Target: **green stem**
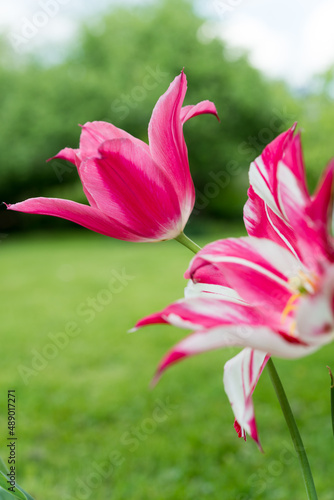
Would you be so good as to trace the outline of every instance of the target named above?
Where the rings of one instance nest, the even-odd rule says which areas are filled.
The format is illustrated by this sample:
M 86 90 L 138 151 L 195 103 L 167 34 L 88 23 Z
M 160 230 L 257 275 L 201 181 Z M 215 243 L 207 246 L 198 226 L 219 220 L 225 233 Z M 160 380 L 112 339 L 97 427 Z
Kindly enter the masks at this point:
M 189 238 L 182 232 L 174 239 L 177 241 L 182 244 L 189 249 L 194 253 L 198 253 L 201 249 L 198 245 Z
M 303 443 L 295 420 L 285 392 L 271 357 L 267 363 L 267 367 L 277 396 L 290 433 L 302 470 L 303 477 L 308 497 L 309 500 L 317 500 L 317 495 L 309 463 Z
M 327 368 L 328 368 L 331 380 L 331 388 L 330 386 L 331 394 L 331 412 L 332 424 L 333 436 L 334 434 L 334 377 L 330 367 L 328 365 Z

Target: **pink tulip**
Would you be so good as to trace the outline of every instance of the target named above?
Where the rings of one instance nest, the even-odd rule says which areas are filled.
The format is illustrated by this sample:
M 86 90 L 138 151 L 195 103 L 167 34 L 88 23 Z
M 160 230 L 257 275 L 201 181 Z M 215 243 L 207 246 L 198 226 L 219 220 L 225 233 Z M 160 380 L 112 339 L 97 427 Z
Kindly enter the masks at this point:
M 285 358 L 297 358 L 311 353 L 334 339 L 334 241 L 331 231 L 333 207 L 333 184 L 334 162 L 330 163 L 315 194 L 311 197 L 307 190 L 299 135 L 293 137 L 294 127 L 276 138 L 251 165 L 249 197 L 245 207 L 244 220 L 250 236 L 217 241 L 206 246 L 194 257 L 186 274 L 190 280 L 186 289 L 185 298 L 174 303 L 162 311 L 138 322 L 137 327 L 157 323 L 167 323 L 194 331 L 167 354 L 158 368 L 157 377 L 169 366 L 179 360 L 212 349 L 232 346 L 245 347 L 239 354 L 226 363 L 224 373 L 224 385 L 235 416 L 235 427 L 239 435 L 245 438 L 247 433 L 259 444 L 252 400 L 253 391 L 268 359 L 273 355 Z
M 19 203 L 8 205 L 8 209 L 29 213 L 50 215 L 67 219 L 99 233 L 122 240 L 135 241 L 157 241 L 175 238 L 182 232 L 194 206 L 195 196 L 194 187 L 189 169 L 187 149 L 182 131 L 183 125 L 187 120 L 199 114 L 210 113 L 218 116 L 214 104 L 206 100 L 196 105 L 182 107 L 187 87 L 186 77 L 183 71 L 173 81 L 166 92 L 159 99 L 153 111 L 148 129 L 149 145 L 111 124 L 103 122 L 86 123 L 82 129 L 79 149 L 64 148 L 54 158 L 64 159 L 76 165 L 89 206 L 68 200 L 49 198 L 32 198 Z

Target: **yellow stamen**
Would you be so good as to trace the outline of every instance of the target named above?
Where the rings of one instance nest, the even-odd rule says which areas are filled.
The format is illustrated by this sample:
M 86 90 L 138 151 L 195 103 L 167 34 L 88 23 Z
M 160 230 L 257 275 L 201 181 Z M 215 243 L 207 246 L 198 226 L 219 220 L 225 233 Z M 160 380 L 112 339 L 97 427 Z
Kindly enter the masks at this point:
M 319 279 L 317 275 L 313 273 L 308 274 L 302 270 L 299 270 L 298 274 L 290 278 L 288 283 L 294 293 L 288 300 L 284 309 L 281 315 L 281 322 L 284 323 L 286 322 L 290 314 L 295 311 L 298 305 L 297 301 L 304 294 L 315 293 Z M 296 320 L 290 317 L 289 335 L 296 338 Z
M 289 335 L 295 337 L 296 337 L 296 332 L 295 334 L 296 328 L 296 322 L 295 320 L 291 322 L 289 330 Z
M 310 285 L 311 288 L 312 289 L 307 291 L 311 292 L 315 292 L 318 279 L 318 277 L 313 273 L 312 272 L 312 276 L 307 275 L 304 271 L 300 270 L 299 272 L 299 276 L 300 276 L 302 283 L 302 287 L 304 284 L 304 287 L 307 288 L 305 285 Z
M 299 297 L 300 299 L 301 293 L 297 293 L 293 295 L 292 295 L 287 302 L 287 303 L 282 313 L 281 318 L 281 322 L 284 323 L 286 319 L 290 312 L 295 310 L 296 308 L 296 304 L 294 304 Z

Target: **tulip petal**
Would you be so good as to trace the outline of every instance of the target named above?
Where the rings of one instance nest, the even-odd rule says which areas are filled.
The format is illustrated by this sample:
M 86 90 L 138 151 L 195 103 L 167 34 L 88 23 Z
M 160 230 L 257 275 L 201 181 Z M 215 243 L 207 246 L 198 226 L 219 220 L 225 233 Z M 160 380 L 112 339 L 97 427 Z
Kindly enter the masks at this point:
M 248 200 L 244 207 L 244 221 L 246 229 L 249 235 L 254 237 L 270 239 L 280 245 L 285 247 L 298 259 L 300 259 L 300 255 L 298 249 L 296 236 L 289 225 L 280 217 L 276 215 L 273 211 L 254 191 L 251 186 L 248 191 Z
M 300 131 L 289 141 L 287 141 L 282 157 L 282 161 L 286 164 L 295 178 L 296 178 L 299 190 L 300 190 L 304 199 L 308 199 L 309 195 L 308 190 L 306 184 L 306 176 L 302 149 Z M 295 130 L 295 126 L 291 129 Z
M 283 158 L 286 146 L 291 142 L 295 126 L 281 134 L 264 149 L 262 153 L 250 166 L 249 175 L 250 184 L 258 196 L 279 216 L 281 216 L 281 209 L 278 197 L 277 188 L 277 169 L 279 161 Z
M 154 380 L 157 382 L 165 370 L 180 360 L 202 353 L 217 349 L 229 347 L 248 347 L 266 353 L 284 358 L 291 359 L 302 357 L 307 355 L 317 350 L 320 346 L 310 346 L 291 338 L 287 341 L 287 336 L 282 335 L 265 326 L 254 326 L 240 323 L 238 324 L 224 325 L 211 328 L 207 330 L 199 330 L 187 336 L 172 348 L 163 358 L 158 367 Z M 152 324 L 156 322 L 165 324 L 166 322 L 174 326 L 189 329 L 193 323 L 193 320 L 183 320 L 181 316 L 174 314 L 170 314 L 167 316 L 153 317 L 148 317 L 138 323 L 138 327 Z
M 7 209 L 32 214 L 38 214 L 54 216 L 62 218 L 71 221 L 98 233 L 119 239 L 131 241 L 145 241 L 142 237 L 123 226 L 120 222 L 109 217 L 93 207 L 68 200 L 51 198 L 31 198 L 19 203 L 8 205 Z
M 300 300 L 296 317 L 296 323 L 300 338 L 311 345 L 318 346 L 324 345 L 334 340 L 334 263 L 328 269 L 325 276 L 318 285 L 316 293 L 303 296 Z
M 150 151 L 153 159 L 165 172 L 175 187 L 179 199 L 181 203 L 181 212 L 187 220 L 193 208 L 195 200 L 195 191 L 189 169 L 187 149 L 183 135 L 181 117 L 181 109 L 187 87 L 186 77 L 183 71 L 180 75 L 176 77 L 167 90 L 159 99 L 153 111 L 149 125 L 148 131 Z
M 266 147 L 262 153 L 251 165 L 249 173 L 250 184 L 254 191 L 275 214 L 289 224 L 294 231 L 295 221 L 293 218 L 289 218 L 285 210 L 284 198 L 282 196 L 281 182 L 282 178 L 279 173 L 282 168 L 289 172 L 289 179 L 293 179 L 292 184 L 286 183 L 286 195 L 295 200 L 295 205 L 301 210 L 305 211 L 305 207 L 310 203 L 310 197 L 306 185 L 305 171 L 300 138 L 300 133 L 293 137 L 295 126 L 290 129 L 279 136 Z
M 226 363 L 224 369 L 224 387 L 232 408 L 236 421 L 236 428 L 240 429 L 239 437 L 246 437 L 246 433 L 250 435 L 256 442 L 261 450 L 255 419 L 252 396 L 260 376 L 269 358 L 264 352 L 247 348 L 245 348 L 237 355 Z
M 205 259 L 201 259 L 201 257 L 197 255 L 190 263 L 190 268 L 186 271 L 184 275 L 185 279 L 192 279 L 194 283 L 200 283 L 216 285 L 225 286 L 229 286 L 227 279 L 224 276 L 219 270 L 219 268 L 212 263 L 208 263 Z M 189 270 L 189 269 L 191 269 L 191 275 Z
M 73 163 L 77 168 L 80 179 L 82 183 L 82 181 L 80 168 L 81 164 L 81 153 L 80 149 L 64 148 L 66 149 L 61 150 L 58 154 L 48 160 L 49 161 L 56 159 L 61 159 Z M 97 206 L 94 199 L 83 183 L 82 184 L 84 193 L 86 196 L 88 201 L 91 206 L 96 208 Z
M 98 207 L 102 212 L 110 214 L 126 226 L 136 228 L 137 232 L 153 239 L 169 239 L 177 236 L 183 230 L 179 202 L 173 187 L 163 173 L 144 150 L 136 145 L 131 139 L 115 139 L 110 141 L 106 141 L 100 146 L 99 151 L 100 158 L 86 160 L 81 167 L 82 182 L 93 197 Z
M 82 126 L 82 132 L 80 138 L 80 145 L 81 159 L 84 160 L 90 157 L 99 157 L 99 148 L 104 141 L 116 139 L 128 139 L 134 142 L 139 147 L 145 150 L 146 153 L 149 153 L 149 148 L 147 144 L 121 129 L 107 122 L 99 121 L 92 122 L 88 122 Z
M 78 162 L 78 160 L 77 156 L 80 152 L 80 150 L 78 149 L 67 148 L 69 147 L 63 149 L 57 154 L 53 157 L 48 160 L 49 161 L 55 159 L 60 159 L 71 162 L 73 164 L 77 166 Z
M 210 298 L 216 298 L 220 300 L 228 300 L 234 302 L 238 302 L 243 304 L 248 305 L 245 301 L 241 299 L 241 298 L 236 291 L 229 287 L 215 284 L 201 283 L 195 283 L 190 280 L 187 285 L 185 289 L 185 298 L 202 297 L 207 297 L 209 293 Z
M 192 118 L 201 114 L 213 114 L 219 120 L 218 114 L 215 105 L 210 101 L 206 100 L 194 105 L 188 105 L 181 108 L 180 117 L 182 124 L 183 124 L 188 120 Z
M 234 346 L 250 347 L 284 357 L 299 357 L 308 353 L 308 347 L 295 336 L 290 336 L 283 328 L 281 321 L 281 311 L 268 315 L 266 310 L 262 311 L 252 307 L 241 300 L 237 295 L 227 292 L 220 294 L 206 294 L 201 291 L 199 295 L 180 300 L 168 306 L 162 311 L 144 318 L 137 322 L 136 328 L 154 324 L 168 324 L 182 328 L 196 331 L 183 340 L 171 351 L 173 355 L 177 352 L 183 357 L 221 347 Z M 163 362 L 163 370 L 169 363 L 169 353 Z
M 334 160 L 332 160 L 327 167 L 323 175 L 316 192 L 312 199 L 311 203 L 307 210 L 308 215 L 315 221 L 320 221 L 324 226 L 327 232 L 330 233 L 333 211 L 333 190 L 334 168 Z
M 281 163 L 278 170 L 279 188 L 279 196 L 281 200 L 281 205 L 288 221 L 293 221 L 293 227 L 298 243 L 299 252 L 306 267 L 320 273 L 324 262 L 330 258 L 331 251 L 330 244 L 326 231 L 320 230 L 319 225 L 314 222 L 306 213 L 306 209 L 310 202 L 301 197 L 302 194 L 299 188 L 296 178 L 285 164 Z
M 201 295 L 180 300 L 168 306 L 162 312 L 153 315 L 156 323 L 167 322 L 173 325 L 177 325 L 187 329 L 200 330 L 214 328 L 221 325 L 234 324 L 257 325 L 263 324 L 263 318 L 262 314 L 244 302 L 235 295 L 223 295 L 218 294 L 207 296 Z M 152 316 L 149 316 L 137 322 L 136 327 L 146 326 L 148 324 L 152 324 Z M 275 321 L 272 316 L 271 320 Z M 221 300 L 223 296 L 225 300 Z
M 226 279 L 228 286 L 236 290 L 242 299 L 254 305 L 267 307 L 267 312 L 283 310 L 292 293 L 287 279 L 296 275 L 301 265 L 288 250 L 269 240 L 247 237 L 243 238 L 220 240 L 206 246 L 195 256 L 190 265 L 189 274 L 192 280 L 196 282 L 197 259 L 205 260 L 215 266 L 220 274 Z M 204 281 L 206 276 L 201 276 Z

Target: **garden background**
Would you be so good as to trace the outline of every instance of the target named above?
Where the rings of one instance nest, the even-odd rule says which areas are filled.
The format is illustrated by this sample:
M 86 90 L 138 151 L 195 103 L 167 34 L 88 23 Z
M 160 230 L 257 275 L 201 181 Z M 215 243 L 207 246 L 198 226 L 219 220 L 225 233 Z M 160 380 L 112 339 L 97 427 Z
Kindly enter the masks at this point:
M 37 499 L 195 499 L 199 498 L 249 500 L 254 498 L 273 499 L 303 498 L 303 484 L 281 412 L 266 373 L 255 393 L 255 406 L 264 454 L 259 453 L 254 443 L 238 440 L 233 427 L 233 416 L 222 386 L 223 365 L 235 350 L 216 351 L 187 361 L 169 371 L 153 391 L 148 387 L 159 359 L 185 333 L 169 327 L 151 327 L 136 333 L 126 334 L 138 319 L 181 297 L 186 283 L 182 276 L 192 255 L 175 242 L 148 245 L 117 242 L 55 218 L 0 211 L 1 330 L 3 353 L 0 369 L 0 439 L 2 459 L 6 462 L 6 431 L 7 389 L 17 390 L 17 481 Z M 334 134 L 333 105 L 334 65 L 299 87 L 269 77 L 251 65 L 248 53 L 231 49 L 219 34 L 219 23 L 227 7 L 242 8 L 242 2 L 217 2 L 208 15 L 196 3 L 172 0 L 127 7 L 111 7 L 92 19 L 83 21 L 74 41 L 29 52 L 25 48 L 52 25 L 53 17 L 29 39 L 22 41 L 31 26 L 21 33 L 3 32 L 0 42 L 0 201 L 13 203 L 33 196 L 50 196 L 85 201 L 74 166 L 58 160 L 44 162 L 65 146 L 77 147 L 81 124 L 95 120 L 106 120 L 147 141 L 147 126 L 154 104 L 184 66 L 189 84 L 185 105 L 208 99 L 215 101 L 221 121 L 220 125 L 210 116 L 197 117 L 183 127 L 198 200 L 186 231 L 201 244 L 218 238 L 243 234 L 242 209 L 247 194 L 249 164 L 276 135 L 298 121 L 301 128 L 310 189 L 314 188 L 323 167 L 334 153 L 332 138 Z M 330 345 L 307 359 L 277 362 L 306 444 L 320 498 L 330 500 L 332 447 L 329 411 L 329 380 L 325 365 L 332 364 L 334 349 Z M 59 11 L 71 8 L 69 2 L 53 0 Z

